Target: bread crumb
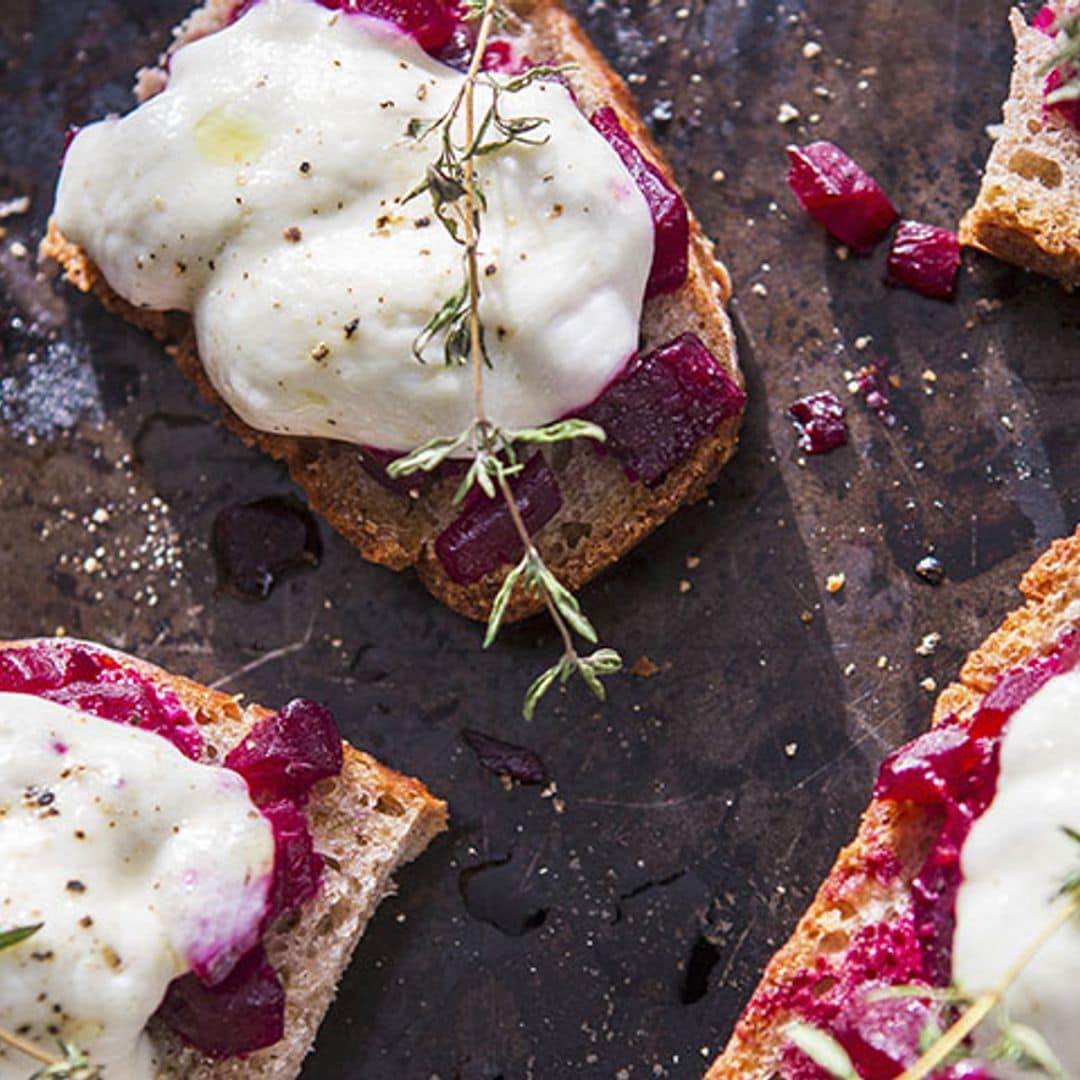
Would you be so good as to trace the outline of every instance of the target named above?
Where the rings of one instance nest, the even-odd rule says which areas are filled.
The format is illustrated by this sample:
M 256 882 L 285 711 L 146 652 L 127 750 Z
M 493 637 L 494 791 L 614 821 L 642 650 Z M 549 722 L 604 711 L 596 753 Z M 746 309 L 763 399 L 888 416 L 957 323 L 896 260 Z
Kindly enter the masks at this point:
M 888 657 L 885 655 L 880 655 L 877 660 L 877 668 L 882 671 L 888 667 Z
M 813 612 L 807 609 L 802 611 L 799 617 L 804 624 L 810 624 L 814 618 Z
M 937 687 L 936 681 L 931 677 L 925 677 L 918 685 L 926 692 L 931 693 L 935 691 Z
M 790 759 L 796 755 L 798 748 L 798 742 L 790 742 L 785 745 L 784 750 L 785 755 Z
M 686 568 L 689 570 L 697 569 L 701 563 L 701 556 L 691 555 L 686 557 Z
M 936 372 L 928 368 L 923 371 L 921 376 L 924 382 L 931 383 L 935 383 L 937 380 Z
M 688 580 L 684 579 L 679 582 L 678 587 L 680 594 L 685 594 L 692 590 L 692 583 Z
M 835 254 L 840 261 L 846 261 L 850 254 L 850 249 L 845 245 L 838 245 L 835 250 Z
M 851 676 L 855 673 L 856 669 L 856 665 L 853 663 L 849 663 L 843 670 L 843 674 L 847 677 Z
M 751 287 L 751 292 L 756 295 L 764 297 L 768 295 L 767 287 L 762 282 L 755 282 Z
M 723 183 L 726 178 L 726 174 L 723 169 L 716 168 L 711 175 L 712 182 L 719 184 Z
M 802 47 L 802 54 L 805 59 L 811 60 L 819 56 L 822 51 L 822 46 L 817 41 L 808 41 Z
M 863 351 L 869 347 L 873 340 L 872 335 L 862 335 L 855 339 L 854 346 L 856 350 Z
M 630 674 L 641 678 L 650 678 L 656 675 L 660 671 L 660 667 L 650 658 L 646 655 L 642 655 L 630 666 L 628 670 Z
M 931 632 L 924 635 L 919 643 L 914 650 L 917 655 L 924 656 L 931 656 L 936 650 L 941 641 L 941 634 L 937 632 Z
M 0 219 L 5 219 L 12 216 L 16 216 L 24 214 L 30 209 L 30 197 L 23 195 L 0 202 Z
M 16 240 L 9 245 L 9 252 L 14 259 L 24 259 L 29 255 L 29 250 L 23 242 Z
M 799 109 L 787 101 L 781 103 L 778 109 L 776 118 L 778 123 L 783 124 L 789 124 L 797 120 L 801 115 Z
M 825 585 L 827 591 L 831 594 L 835 594 L 841 591 L 844 587 L 846 583 L 846 574 L 841 572 L 828 575 Z

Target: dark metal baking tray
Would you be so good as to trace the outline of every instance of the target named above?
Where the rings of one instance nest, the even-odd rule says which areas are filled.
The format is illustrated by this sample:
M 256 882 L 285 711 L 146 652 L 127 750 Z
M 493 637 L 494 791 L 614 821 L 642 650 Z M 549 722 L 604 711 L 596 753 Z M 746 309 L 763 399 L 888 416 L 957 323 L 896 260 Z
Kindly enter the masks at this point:
M 404 874 L 364 939 L 304 1074 L 307 1078 L 696 1077 L 720 1046 L 770 952 L 786 935 L 856 821 L 882 754 L 924 724 L 932 699 L 922 681 L 945 685 L 964 656 L 1016 601 L 1015 581 L 1037 554 L 1080 517 L 1080 302 L 1044 279 L 968 254 L 955 303 L 936 303 L 882 284 L 883 256 L 845 259 L 795 207 L 784 185 L 784 143 L 832 138 L 870 168 L 906 215 L 950 226 L 973 197 L 1011 66 L 1006 0 L 765 3 L 753 0 L 571 4 L 634 91 L 738 286 L 734 308 L 751 398 L 741 450 L 706 501 L 686 510 L 585 592 L 584 601 L 609 642 L 660 667 L 655 676 L 617 679 L 602 709 L 577 688 L 548 702 L 531 725 L 518 715 L 523 686 L 557 646 L 543 621 L 516 628 L 485 656 L 476 629 L 433 602 L 413 578 L 370 566 L 321 523 L 322 561 L 283 580 L 262 603 L 242 600 L 219 586 L 210 547 L 212 522 L 224 507 L 293 490 L 282 469 L 230 436 L 153 342 L 34 269 L 65 126 L 128 108 L 133 71 L 162 48 L 188 0 L 4 0 L 0 6 L 0 200 L 28 194 L 30 213 L 0 221 L 3 357 L 0 361 L 0 631 L 5 636 L 65 632 L 105 641 L 273 705 L 301 693 L 332 704 L 349 737 L 451 800 L 453 828 Z M 828 387 L 846 397 L 846 374 L 876 354 L 892 359 L 898 425 L 890 430 L 850 398 L 851 447 L 802 462 L 784 408 L 801 393 Z M 459 735 L 471 726 L 535 748 L 545 759 L 558 790 L 506 789 L 479 766 Z M 947 574 L 935 589 L 912 570 L 933 549 Z M 927 633 L 942 635 L 932 656 L 913 651 Z M 824 579 L 841 571 L 847 584 L 829 595 Z M 786 126 L 777 117 L 785 101 L 801 114 Z

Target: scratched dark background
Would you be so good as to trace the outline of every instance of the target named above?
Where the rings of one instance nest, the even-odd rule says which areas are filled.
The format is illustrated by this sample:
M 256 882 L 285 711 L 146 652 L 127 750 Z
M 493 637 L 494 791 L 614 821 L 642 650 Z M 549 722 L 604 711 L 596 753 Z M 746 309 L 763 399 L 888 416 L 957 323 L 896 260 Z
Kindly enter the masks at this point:
M 431 601 L 414 579 L 370 566 L 321 524 L 322 562 L 286 577 L 262 603 L 238 599 L 219 583 L 210 542 L 214 517 L 236 503 L 293 491 L 282 470 L 229 435 L 153 343 L 73 292 L 36 275 L 32 252 L 43 233 L 64 126 L 128 108 L 132 72 L 161 48 L 188 0 L 2 0 L 0 10 L 0 200 L 27 194 L 30 212 L 0 221 L 0 335 L 0 633 L 14 636 L 65 631 L 101 640 L 273 705 L 301 692 L 332 704 L 350 737 L 451 800 L 453 829 L 400 877 L 401 895 L 383 905 L 362 944 L 303 1076 L 307 1078 L 696 1077 L 721 1045 L 768 955 L 788 932 L 856 820 L 881 755 L 924 724 L 932 698 L 922 681 L 946 682 L 964 656 L 1015 602 L 1018 574 L 1080 515 L 1080 303 L 1049 282 L 967 254 L 955 304 L 937 303 L 882 285 L 883 256 L 844 259 L 797 210 L 784 185 L 784 143 L 829 137 L 865 163 L 907 215 L 950 226 L 973 197 L 1011 64 L 1006 0 L 831 2 L 572 3 L 635 93 L 737 282 L 735 310 L 751 398 L 741 450 L 707 501 L 685 511 L 584 594 L 608 642 L 661 668 L 652 678 L 622 677 L 601 709 L 577 689 L 548 703 L 531 726 L 518 717 L 522 689 L 557 646 L 543 622 L 515 629 L 483 656 L 477 630 Z M 831 387 L 847 399 L 845 374 L 876 354 L 892 358 L 898 426 L 890 430 L 850 398 L 851 447 L 802 462 L 783 410 L 799 393 Z M 462 743 L 460 729 L 474 726 L 535 748 L 558 788 L 505 790 Z M 912 567 L 932 550 L 947 573 L 934 589 Z M 942 635 L 931 657 L 913 651 L 927 633 Z M 823 583 L 839 571 L 847 586 L 830 596 Z M 801 115 L 785 126 L 776 117 L 785 101 Z

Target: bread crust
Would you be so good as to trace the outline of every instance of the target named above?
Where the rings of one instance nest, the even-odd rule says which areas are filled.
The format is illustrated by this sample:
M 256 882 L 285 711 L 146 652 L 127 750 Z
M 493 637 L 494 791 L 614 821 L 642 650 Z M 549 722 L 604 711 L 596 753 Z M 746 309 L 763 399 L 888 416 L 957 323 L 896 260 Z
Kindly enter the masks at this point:
M 1021 12 L 1014 8 L 1009 18 L 1016 45 L 1016 56 L 1001 131 L 990 154 L 976 203 L 962 219 L 959 232 L 961 242 L 1033 271 L 1058 279 L 1069 290 L 1080 284 L 1080 227 L 1076 224 L 1080 205 L 1080 173 L 1075 162 L 1080 151 L 1080 132 L 1044 110 L 1042 65 L 1053 57 L 1056 47 L 1050 38 L 1027 24 Z M 1055 7 L 1061 12 L 1065 4 L 1055 1 Z
M 280 974 L 286 993 L 285 1035 L 277 1044 L 241 1058 L 215 1060 L 201 1054 L 157 1021 L 150 1026 L 155 1048 L 164 1064 L 157 1080 L 293 1080 L 297 1077 L 351 956 L 377 904 L 394 890 L 391 874 L 415 857 L 447 826 L 447 804 L 431 795 L 420 781 L 397 773 L 346 742 L 341 776 L 317 784 L 305 809 L 316 850 L 328 858 L 321 891 L 298 912 L 279 917 L 264 939 L 268 955 Z M 143 660 L 90 642 L 89 647 L 110 653 L 125 667 L 137 672 L 153 684 L 176 695 L 196 721 L 215 757 L 221 758 L 259 721 L 273 712 L 173 674 Z M 0 651 L 41 643 L 34 640 L 0 642 Z
M 860 927 L 906 907 L 908 886 L 921 865 L 933 836 L 926 817 L 917 806 L 874 799 L 864 814 L 856 839 L 841 851 L 834 866 L 786 944 L 772 958 L 724 1050 L 708 1070 L 705 1080 L 769 1080 L 780 1075 L 784 1025 L 792 1018 L 761 1007 L 768 996 L 824 955 L 842 956 L 847 941 Z M 966 717 L 973 713 L 998 677 L 1032 656 L 1049 652 L 1063 631 L 1080 623 L 1080 526 L 1072 537 L 1059 540 L 1024 574 L 1019 586 L 1027 602 L 1013 613 L 966 659 L 957 679 L 938 696 L 931 718 L 934 726 L 950 716 Z M 895 856 L 901 868 L 896 880 L 884 885 L 874 873 L 883 852 Z
M 158 338 L 183 372 L 207 400 L 221 409 L 227 425 L 245 441 L 283 462 L 314 508 L 369 560 L 399 571 L 414 565 L 422 582 L 440 601 L 467 617 L 484 620 L 509 567 L 501 567 L 468 587 L 451 582 L 434 552 L 433 542 L 455 513 L 451 500 L 457 481 L 435 482 L 416 499 L 388 491 L 364 470 L 359 449 L 343 442 L 268 434 L 249 427 L 229 408 L 211 384 L 199 359 L 191 320 L 185 314 L 137 310 L 114 293 L 85 251 L 65 239 L 53 221 L 41 246 L 41 257 L 57 261 L 74 287 L 95 294 L 106 308 Z M 618 462 L 598 455 L 585 439 L 551 454 L 564 498 L 563 510 L 537 535 L 537 547 L 558 576 L 573 591 L 615 562 L 673 514 L 680 505 L 700 499 L 736 448 L 741 416 L 728 418 L 655 488 L 628 481 Z M 513 6 L 520 19 L 526 51 L 556 62 L 576 65 L 568 76 L 585 111 L 611 104 L 640 149 L 682 193 L 637 111 L 630 92 L 558 0 L 520 0 Z M 688 280 L 676 293 L 648 301 L 643 312 L 642 347 L 648 350 L 686 331 L 696 332 L 740 388 L 745 384 L 738 366 L 733 329 L 724 307 L 731 295 L 730 277 L 712 253 L 714 248 L 691 211 Z M 208 0 L 177 29 L 171 51 L 224 25 L 232 5 L 228 0 Z M 541 597 L 518 589 L 506 615 L 513 622 L 542 608 Z M 136 91 L 141 101 L 164 88 L 165 73 L 158 67 L 140 72 Z

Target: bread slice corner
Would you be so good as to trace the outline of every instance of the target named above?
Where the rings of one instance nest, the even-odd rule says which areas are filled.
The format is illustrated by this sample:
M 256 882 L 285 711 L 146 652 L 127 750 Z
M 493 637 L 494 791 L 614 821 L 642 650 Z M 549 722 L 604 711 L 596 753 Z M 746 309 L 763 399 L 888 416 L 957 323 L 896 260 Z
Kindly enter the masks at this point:
M 784 1028 L 794 1018 L 766 1007 L 768 997 L 823 955 L 841 963 L 847 946 L 860 929 L 900 912 L 907 903 L 907 886 L 920 867 L 936 830 L 917 806 L 875 799 L 864 814 L 856 839 L 840 852 L 835 864 L 786 944 L 773 956 L 724 1049 L 707 1072 L 705 1080 L 771 1080 L 782 1077 L 781 1056 L 785 1042 Z M 1013 613 L 966 659 L 957 680 L 940 693 L 933 711 L 933 725 L 950 716 L 970 716 L 998 677 L 1030 657 L 1050 652 L 1062 632 L 1080 624 L 1080 526 L 1073 536 L 1056 541 L 1023 576 L 1019 587 L 1027 602 Z M 884 849 L 896 857 L 902 870 L 896 879 L 884 884 L 874 870 Z
M 1016 48 L 1009 98 L 1005 101 L 1003 123 L 988 160 L 976 204 L 965 214 L 960 226 L 960 241 L 1004 260 L 1054 278 L 1072 290 L 1080 281 L 1080 131 L 1044 110 L 1042 66 L 1053 57 L 1057 48 L 1051 38 L 1028 25 L 1020 11 L 1015 9 L 1009 15 Z

